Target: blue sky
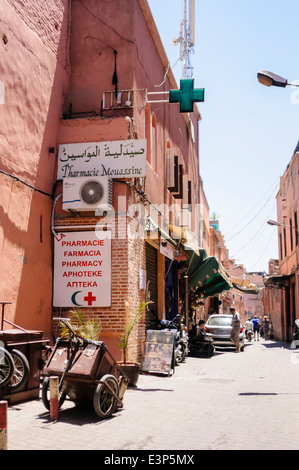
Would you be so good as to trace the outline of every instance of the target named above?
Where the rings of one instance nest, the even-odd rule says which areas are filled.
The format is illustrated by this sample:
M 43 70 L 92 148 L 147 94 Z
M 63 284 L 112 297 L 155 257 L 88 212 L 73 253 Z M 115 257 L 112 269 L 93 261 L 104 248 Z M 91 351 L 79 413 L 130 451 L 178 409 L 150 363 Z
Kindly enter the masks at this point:
M 219 216 L 220 228 L 231 256 L 249 271 L 268 271 L 268 259 L 278 257 L 277 228 L 265 224 L 268 219 L 276 219 L 276 197 L 280 179 L 290 161 L 299 138 L 299 104 L 294 104 L 294 98 L 299 99 L 298 89 L 289 87 L 285 88 L 265 87 L 258 83 L 256 76 L 260 69 L 269 70 L 285 77 L 290 81 L 299 80 L 299 36 L 298 32 L 299 2 L 294 0 L 284 3 L 274 0 L 245 1 L 235 0 L 195 0 L 195 48 L 191 58 L 195 88 L 205 88 L 205 102 L 197 104 L 203 118 L 199 125 L 200 141 L 199 145 L 200 171 L 211 214 L 215 212 Z M 182 76 L 182 61 L 175 65 L 180 53 L 179 46 L 173 46 L 171 40 L 179 35 L 181 22 L 183 18 L 183 0 L 148 0 L 171 66 L 178 82 Z

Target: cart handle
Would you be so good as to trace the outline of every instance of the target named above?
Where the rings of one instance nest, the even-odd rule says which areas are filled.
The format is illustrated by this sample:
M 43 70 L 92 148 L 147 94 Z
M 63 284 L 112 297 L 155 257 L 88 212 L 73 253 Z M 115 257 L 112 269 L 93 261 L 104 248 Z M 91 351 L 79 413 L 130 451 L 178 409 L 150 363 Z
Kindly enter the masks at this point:
M 2 304 L 2 310 L 1 325 L 1 330 L 3 330 L 3 325 L 4 321 L 9 322 L 6 320 L 4 320 L 4 309 L 6 304 L 12 304 L 12 302 L 10 301 L 0 301 L 0 304 Z M 17 325 L 12 325 L 15 326 Z
M 67 318 L 56 317 L 52 317 L 54 318 L 52 319 L 60 322 L 64 324 L 69 330 L 72 334 L 72 335 L 77 337 L 87 343 L 88 341 L 87 339 L 77 334 L 73 329 L 70 324 L 70 322 L 71 320 Z

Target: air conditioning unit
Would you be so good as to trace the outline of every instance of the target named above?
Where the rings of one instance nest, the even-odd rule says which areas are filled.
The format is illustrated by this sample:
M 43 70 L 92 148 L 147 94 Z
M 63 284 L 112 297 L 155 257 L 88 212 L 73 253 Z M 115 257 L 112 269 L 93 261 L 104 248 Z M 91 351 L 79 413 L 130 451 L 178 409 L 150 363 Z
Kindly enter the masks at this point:
M 75 177 L 71 178 L 63 178 L 63 201 L 62 206 L 64 210 L 73 211 L 109 211 L 112 207 L 112 181 L 106 177 Z
M 179 192 L 179 174 L 178 169 L 179 171 L 178 157 L 177 155 L 171 154 L 171 150 L 169 149 L 168 148 L 167 155 L 167 187 L 170 192 L 176 194 Z

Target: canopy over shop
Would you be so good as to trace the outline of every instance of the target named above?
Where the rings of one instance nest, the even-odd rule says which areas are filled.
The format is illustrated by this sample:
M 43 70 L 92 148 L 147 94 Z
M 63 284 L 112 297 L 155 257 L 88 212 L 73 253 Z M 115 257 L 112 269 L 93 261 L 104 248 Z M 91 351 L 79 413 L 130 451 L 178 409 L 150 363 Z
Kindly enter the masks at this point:
M 226 291 L 230 290 L 233 286 L 231 279 L 229 275 L 219 260 L 213 256 L 208 256 L 205 250 L 199 248 L 199 253 L 192 252 L 187 273 L 188 277 L 188 286 L 196 292 L 196 294 L 205 299 L 205 298 L 219 294 L 226 290 Z
M 253 285 L 249 280 L 234 277 L 232 275 L 231 280 L 234 288 L 244 293 L 253 294 L 253 295 L 257 295 L 262 289 L 257 287 L 254 283 Z

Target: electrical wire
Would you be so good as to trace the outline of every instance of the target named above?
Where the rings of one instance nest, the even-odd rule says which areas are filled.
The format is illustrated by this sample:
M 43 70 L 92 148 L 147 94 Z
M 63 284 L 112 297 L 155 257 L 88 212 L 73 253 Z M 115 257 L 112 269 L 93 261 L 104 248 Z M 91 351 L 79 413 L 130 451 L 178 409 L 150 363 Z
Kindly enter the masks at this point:
M 237 236 L 254 221 L 261 212 L 266 206 L 272 197 L 275 191 L 276 191 L 276 187 L 269 197 L 265 203 L 261 208 L 255 215 L 240 231 L 236 233 L 227 240 L 226 241 L 228 242 Z
M 226 236 L 233 231 L 236 227 L 240 226 L 240 223 L 248 217 L 256 208 L 260 203 L 266 196 L 271 189 L 272 191 L 273 185 L 273 183 L 271 186 L 261 198 L 238 223 L 231 227 L 226 234 Z M 274 184 L 275 185 L 274 190 L 275 192 L 277 187 L 278 190 L 279 184 L 276 180 Z
M 16 176 L 4 171 L 5 170 L 0 170 L 0 174 L 1 173 L 19 182 L 35 191 L 47 196 L 51 198 L 52 198 L 52 195 L 43 191 L 32 185 L 17 177 Z
M 273 231 L 271 234 L 271 235 L 265 248 L 261 254 L 259 258 L 252 266 L 250 270 L 251 272 L 253 269 L 257 264 L 257 263 L 261 261 L 262 257 L 266 251 L 269 246 L 272 239 L 272 236 L 273 238 L 275 232 Z
M 272 212 L 275 207 L 275 203 L 274 203 L 267 217 L 264 221 L 260 227 L 258 231 L 243 247 L 239 249 L 237 253 L 238 253 L 248 246 L 254 239 L 256 239 L 255 241 L 245 253 L 242 253 L 241 257 L 244 258 L 249 252 L 253 250 L 254 247 L 266 229 L 267 227 L 266 222 L 269 218 L 270 217 Z M 274 234 L 274 232 L 272 232 L 271 236 L 268 242 L 259 257 L 254 263 L 254 264 L 250 263 L 251 265 L 250 269 L 247 269 L 248 272 L 251 272 L 258 263 L 261 262 L 264 255 L 269 246 Z M 261 233 L 261 230 L 264 226 L 264 229 Z M 266 272 L 265 268 L 263 271 Z M 256 248 L 254 253 L 256 253 Z
M 163 81 L 159 84 L 157 85 L 152 85 L 155 87 L 160 87 L 165 83 L 167 76 L 167 75 L 169 71 L 170 65 L 168 62 L 168 65 L 164 75 Z
M 78 0 L 79 2 L 85 10 L 89 12 L 90 15 L 112 31 L 121 39 L 128 42 L 135 46 L 138 60 L 147 78 L 148 80 L 149 78 L 146 69 L 140 59 L 139 55 L 139 51 L 136 42 L 130 39 L 123 36 L 114 28 L 108 24 L 91 11 L 82 1 L 83 0 Z M 113 46 L 109 45 L 107 46 L 111 47 Z
M 249 245 L 260 233 L 262 229 L 266 230 L 266 223 L 272 213 L 273 210 L 275 206 L 275 203 L 274 203 L 271 208 L 267 216 L 260 226 L 258 230 L 251 239 L 236 252 L 235 253 L 233 256 L 233 258 L 234 258 L 236 254 L 237 254 Z M 255 242 L 253 246 L 251 246 L 249 250 L 242 255 L 243 256 L 244 256 L 249 252 L 251 251 L 256 242 Z

